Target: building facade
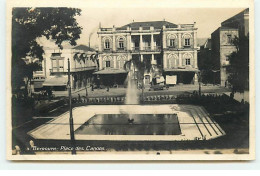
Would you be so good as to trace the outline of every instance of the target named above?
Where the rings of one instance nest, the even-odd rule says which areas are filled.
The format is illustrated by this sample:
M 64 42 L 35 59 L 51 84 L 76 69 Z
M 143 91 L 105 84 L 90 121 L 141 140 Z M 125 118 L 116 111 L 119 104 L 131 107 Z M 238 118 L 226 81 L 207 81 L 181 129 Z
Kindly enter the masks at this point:
M 222 27 L 226 27 L 235 28 L 239 30 L 239 36 L 243 36 L 241 35 L 248 36 L 249 34 L 249 10 L 248 8 L 246 9 L 234 16 L 222 22 L 221 25 Z
M 198 70 L 197 63 L 197 50 L 196 45 L 197 33 L 197 29 L 194 24 L 184 24 L 178 25 L 165 21 L 153 21 L 149 22 L 134 22 L 121 27 L 105 28 L 100 27 L 98 32 L 99 40 L 99 70 L 96 74 L 110 74 L 114 78 L 117 74 L 127 74 L 124 69 L 124 64 L 131 59 L 139 59 L 142 61 L 147 61 L 152 64 L 154 68 L 153 71 L 146 72 L 144 76 L 144 84 L 150 84 L 153 78 L 158 76 L 163 75 L 166 80 L 166 75 L 170 76 L 175 75 L 177 79 L 177 83 L 185 83 L 189 84 L 197 81 L 195 74 Z M 126 76 L 122 76 L 120 77 L 125 78 Z M 123 79 L 119 82 L 122 83 Z
M 70 62 L 71 82 L 71 86 L 73 90 L 83 88 L 88 85 L 92 83 L 93 79 L 93 73 L 97 68 L 97 62 L 92 58 L 96 53 L 96 51 L 84 45 L 80 45 L 75 47 L 64 47 L 62 50 L 58 48 L 54 49 L 55 48 L 44 48 L 45 54 L 43 55 L 43 59 L 42 63 L 43 73 L 45 80 L 42 85 L 46 88 L 50 88 L 57 91 L 62 91 L 66 90 L 68 81 L 68 58 Z
M 245 9 L 245 10 L 226 20 L 221 23 L 221 27 L 219 28 L 211 34 L 212 44 L 212 56 L 215 64 L 219 70 L 219 73 L 216 79 L 221 86 L 228 86 L 228 74 L 226 70 L 226 68 L 229 64 L 229 56 L 232 52 L 236 52 L 237 51 L 236 47 L 233 43 L 232 40 L 236 38 L 243 37 L 248 37 L 249 35 L 249 9 Z
M 228 74 L 226 70 L 226 68 L 229 64 L 229 55 L 234 52 L 236 51 L 236 47 L 233 43 L 232 41 L 234 38 L 239 36 L 239 34 L 238 29 L 226 27 L 220 27 L 215 31 L 211 34 L 212 44 L 212 53 L 213 63 L 212 63 L 215 67 L 216 70 L 219 70 L 219 74 L 216 74 L 217 78 L 214 78 L 217 82 L 219 84 L 222 86 L 228 86 Z

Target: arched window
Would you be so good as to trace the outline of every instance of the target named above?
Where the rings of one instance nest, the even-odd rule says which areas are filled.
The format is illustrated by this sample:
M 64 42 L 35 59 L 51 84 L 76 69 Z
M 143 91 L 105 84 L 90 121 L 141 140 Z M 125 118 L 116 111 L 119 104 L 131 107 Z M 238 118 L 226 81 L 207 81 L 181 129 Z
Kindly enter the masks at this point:
M 126 38 L 123 36 L 118 36 L 117 39 L 117 48 L 120 50 L 124 50 L 125 48 L 126 42 Z
M 116 68 L 121 69 L 123 69 L 124 65 L 126 61 L 127 60 L 125 56 L 118 56 L 117 59 Z
M 118 42 L 119 46 L 120 49 L 124 49 L 124 39 L 122 38 L 120 38 Z
M 172 48 L 176 48 L 177 44 L 177 36 L 175 34 L 171 34 L 167 36 L 167 46 Z
M 188 53 L 185 53 L 183 56 L 183 66 L 193 66 L 193 58 L 192 54 Z
M 106 36 L 102 38 L 102 41 L 104 50 L 110 50 L 112 47 L 112 41 L 111 37 L 107 36 Z
M 177 67 L 179 63 L 178 60 L 178 56 L 175 54 L 169 54 L 168 57 L 168 68 L 173 68 Z
M 103 64 L 102 62 L 103 68 L 113 68 L 114 66 L 113 58 L 110 56 L 105 56 L 103 59 Z
M 190 47 L 191 45 L 191 38 L 192 38 L 191 34 L 184 34 L 183 36 L 183 40 L 184 42 L 183 43 L 184 47 Z
M 104 48 L 106 49 L 110 49 L 110 40 L 108 39 L 106 39 L 104 43 Z

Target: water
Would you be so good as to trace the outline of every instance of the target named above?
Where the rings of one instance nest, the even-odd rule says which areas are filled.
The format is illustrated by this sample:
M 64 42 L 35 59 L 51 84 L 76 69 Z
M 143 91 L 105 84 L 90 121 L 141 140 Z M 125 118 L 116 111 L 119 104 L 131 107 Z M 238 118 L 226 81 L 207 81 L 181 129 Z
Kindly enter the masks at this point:
M 126 114 L 98 114 L 89 119 L 88 121 L 75 131 L 75 134 L 101 135 L 180 135 L 181 133 L 177 115 L 175 114 L 131 114 L 131 118 L 135 120 L 130 124 L 128 120 L 130 115 Z
M 127 81 L 128 79 L 128 84 L 126 94 L 126 99 L 125 104 L 139 104 L 138 92 L 137 87 L 135 81 L 136 80 L 131 79 L 132 77 L 130 71 L 128 74 Z

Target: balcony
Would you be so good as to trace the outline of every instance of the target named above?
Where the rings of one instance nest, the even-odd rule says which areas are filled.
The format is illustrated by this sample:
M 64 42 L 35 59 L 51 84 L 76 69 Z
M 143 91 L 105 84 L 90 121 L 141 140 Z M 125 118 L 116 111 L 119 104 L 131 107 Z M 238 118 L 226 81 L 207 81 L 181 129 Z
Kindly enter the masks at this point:
M 96 66 L 90 66 L 86 67 L 82 67 L 76 68 L 71 68 L 71 70 L 69 71 L 74 72 L 78 72 L 82 71 L 95 70 L 96 68 Z M 62 69 L 52 68 L 54 69 L 49 69 L 50 71 L 50 73 L 67 73 L 67 71 L 68 70 Z
M 161 51 L 161 46 L 154 46 L 154 50 L 157 51 Z
M 143 50 L 146 51 L 151 51 L 151 47 L 149 46 L 145 47 L 143 47 Z
M 140 51 L 140 47 L 132 47 L 132 51 L 136 51 L 136 52 Z
M 127 48 L 123 47 L 125 48 L 117 48 L 117 52 L 123 52 L 127 51 Z
M 103 51 L 106 52 L 111 52 L 112 50 L 112 48 L 104 48 Z

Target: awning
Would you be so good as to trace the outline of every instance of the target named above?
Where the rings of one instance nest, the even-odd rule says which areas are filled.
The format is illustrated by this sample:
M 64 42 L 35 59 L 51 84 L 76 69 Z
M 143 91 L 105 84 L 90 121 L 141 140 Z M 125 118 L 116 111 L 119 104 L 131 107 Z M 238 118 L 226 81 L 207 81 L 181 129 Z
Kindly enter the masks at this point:
M 126 73 L 128 72 L 122 69 L 118 69 L 108 68 L 110 69 L 106 69 L 98 71 L 92 74 L 106 75 L 104 74 L 119 74 Z
M 43 83 L 43 86 L 66 86 L 68 82 L 68 77 L 66 76 L 54 76 L 50 77 L 47 77 Z
M 194 68 L 188 67 L 184 68 L 176 68 L 164 69 L 165 72 L 201 72 L 199 70 Z

